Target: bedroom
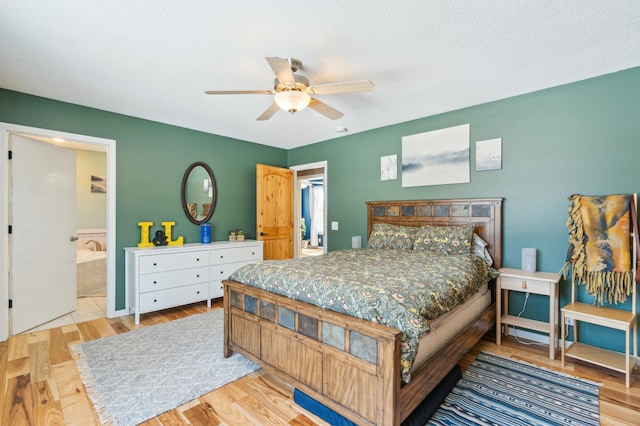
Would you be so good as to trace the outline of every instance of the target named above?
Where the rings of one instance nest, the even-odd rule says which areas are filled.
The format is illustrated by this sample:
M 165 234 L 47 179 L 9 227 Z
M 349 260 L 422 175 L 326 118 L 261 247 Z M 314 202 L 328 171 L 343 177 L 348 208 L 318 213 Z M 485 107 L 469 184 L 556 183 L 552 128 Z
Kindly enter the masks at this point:
M 428 199 L 499 196 L 504 198 L 503 265 L 519 268 L 521 247 L 538 248 L 538 270 L 558 272 L 564 261 L 567 246 L 566 213 L 568 196 L 574 193 L 597 194 L 637 192 L 637 160 L 640 156 L 640 125 L 637 116 L 640 106 L 640 62 L 630 50 L 626 55 L 631 65 L 534 92 L 433 114 L 406 118 L 395 124 L 338 137 L 330 121 L 331 135 L 324 142 L 286 149 L 198 131 L 124 114 L 119 109 L 97 108 L 51 99 L 37 92 L 15 90 L 0 82 L 0 121 L 116 140 L 118 148 L 117 169 L 116 254 L 139 241 L 138 220 L 157 222 L 176 219 L 175 233 L 190 241 L 198 240 L 198 229 L 185 220 L 179 202 L 179 183 L 185 168 L 194 161 L 203 160 L 211 165 L 219 185 L 219 200 L 213 220 L 213 239 L 223 239 L 229 228 L 255 229 L 255 164 L 259 162 L 285 167 L 327 160 L 329 167 L 328 221 L 339 221 L 339 231 L 327 230 L 326 240 L 329 250 L 351 247 L 351 236 L 361 235 L 366 241 L 366 201 L 397 199 Z M 502 170 L 477 173 L 472 166 L 470 183 L 462 184 L 401 188 L 400 181 L 380 181 L 380 157 L 395 154 L 401 157 L 401 137 L 408 135 L 470 123 L 472 155 L 475 141 L 502 137 Z M 268 54 L 288 55 L 286 47 L 274 42 L 270 51 L 242 58 L 255 70 L 266 70 L 267 83 L 271 77 L 263 57 Z M 124 287 L 124 259 L 118 255 L 116 262 L 116 310 L 125 310 Z M 622 338 L 595 329 L 588 337 L 612 349 L 622 351 Z M 533 298 L 528 306 L 533 317 L 545 318 L 546 301 Z M 264 107 L 258 105 L 244 115 L 247 122 L 253 122 Z M 203 87 L 194 87 L 198 94 L 216 84 L 215 79 L 203 78 Z M 560 305 L 569 300 L 569 287 L 564 283 L 560 291 Z M 363 68 L 353 78 L 371 78 L 379 86 L 379 82 Z M 252 88 L 263 80 L 253 77 L 246 82 Z M 523 300 L 515 298 L 512 303 L 520 306 Z M 225 88 L 237 88 L 231 80 Z M 602 53 L 602 62 L 607 62 L 609 57 Z

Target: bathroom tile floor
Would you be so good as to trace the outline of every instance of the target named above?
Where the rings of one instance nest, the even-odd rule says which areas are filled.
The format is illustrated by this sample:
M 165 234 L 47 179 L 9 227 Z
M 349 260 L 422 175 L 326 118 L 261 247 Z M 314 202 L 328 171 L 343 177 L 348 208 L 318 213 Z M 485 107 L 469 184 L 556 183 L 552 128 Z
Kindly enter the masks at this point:
M 46 323 L 26 331 L 20 334 L 27 334 L 35 331 L 39 331 L 63 326 L 72 324 L 106 317 L 106 296 L 94 296 L 90 297 L 86 297 L 78 298 L 75 311 Z

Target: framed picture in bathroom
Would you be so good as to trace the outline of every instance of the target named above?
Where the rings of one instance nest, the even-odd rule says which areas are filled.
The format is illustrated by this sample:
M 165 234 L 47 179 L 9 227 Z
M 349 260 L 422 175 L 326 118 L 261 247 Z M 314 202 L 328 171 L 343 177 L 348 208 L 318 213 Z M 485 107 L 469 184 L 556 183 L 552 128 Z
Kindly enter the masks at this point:
M 99 176 L 91 175 L 91 192 L 94 193 L 106 193 L 107 191 L 107 183 L 106 176 Z

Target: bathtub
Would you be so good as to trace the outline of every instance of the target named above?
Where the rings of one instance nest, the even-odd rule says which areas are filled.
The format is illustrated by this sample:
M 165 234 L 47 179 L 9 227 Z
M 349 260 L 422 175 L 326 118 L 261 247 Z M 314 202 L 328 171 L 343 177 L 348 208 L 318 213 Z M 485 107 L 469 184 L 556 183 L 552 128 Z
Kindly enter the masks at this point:
M 106 278 L 107 260 L 106 251 L 101 251 L 79 250 L 77 253 L 77 297 L 83 297 L 95 295 L 106 290 Z
M 77 297 L 93 296 L 102 293 L 106 294 L 107 257 L 106 246 L 106 230 L 78 230 L 77 255 Z M 89 247 L 95 248 L 94 243 L 86 244 L 91 240 L 99 242 L 103 251 L 98 251 L 90 250 Z
M 77 250 L 77 264 L 88 263 L 88 262 L 97 261 L 103 259 L 106 261 L 106 251 L 81 250 Z

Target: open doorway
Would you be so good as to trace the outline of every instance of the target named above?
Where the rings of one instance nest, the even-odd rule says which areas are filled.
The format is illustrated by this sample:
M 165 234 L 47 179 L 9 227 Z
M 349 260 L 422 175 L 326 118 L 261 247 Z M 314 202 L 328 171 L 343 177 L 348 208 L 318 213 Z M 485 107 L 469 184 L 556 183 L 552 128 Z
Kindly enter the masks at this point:
M 325 232 L 324 227 L 324 183 L 323 174 L 318 175 L 310 175 L 298 176 L 299 189 L 300 193 L 301 221 L 300 227 L 301 235 L 301 252 L 300 257 L 306 257 L 319 255 L 324 253 L 324 246 L 323 241 Z
M 294 233 L 294 249 L 296 258 L 319 255 L 327 252 L 327 201 L 327 161 L 290 167 L 294 172 L 294 200 L 295 208 L 294 229 L 299 231 Z
M 103 240 L 107 244 L 100 244 L 105 246 L 106 264 L 106 316 L 111 317 L 126 314 L 126 309 L 121 312 L 115 310 L 115 213 L 115 141 L 106 139 L 11 124 L 0 123 L 2 156 L 0 160 L 0 186 L 3 195 L 0 199 L 0 238 L 4 241 L 10 241 L 9 227 L 12 223 L 9 190 L 20 191 L 20 183 L 13 182 L 12 187 L 11 163 L 7 154 L 12 136 L 19 135 L 32 139 L 48 143 L 59 144 L 68 148 L 81 151 L 98 151 L 106 154 L 106 173 L 100 177 L 106 178 L 109 183 L 109 187 L 106 193 L 106 215 Z M 0 342 L 8 338 L 11 327 L 11 312 L 8 305 L 11 299 L 12 277 L 10 268 L 4 268 L 0 274 Z M 0 249 L 0 258 L 3 265 L 11 265 L 11 245 L 3 243 Z M 38 268 L 37 259 L 32 259 L 33 268 Z M 97 244 L 92 243 L 94 251 L 99 248 Z M 46 214 L 55 215 L 54 211 Z M 91 239 L 98 242 L 97 237 Z

